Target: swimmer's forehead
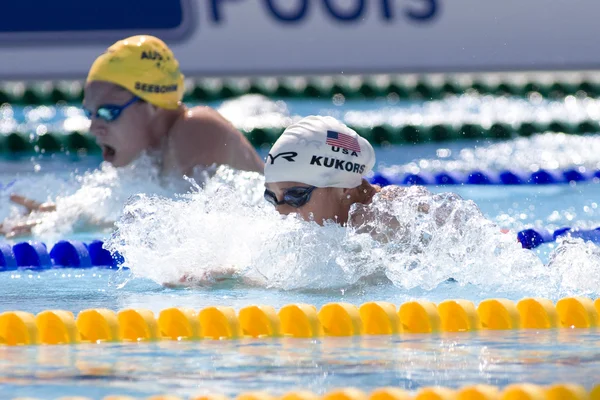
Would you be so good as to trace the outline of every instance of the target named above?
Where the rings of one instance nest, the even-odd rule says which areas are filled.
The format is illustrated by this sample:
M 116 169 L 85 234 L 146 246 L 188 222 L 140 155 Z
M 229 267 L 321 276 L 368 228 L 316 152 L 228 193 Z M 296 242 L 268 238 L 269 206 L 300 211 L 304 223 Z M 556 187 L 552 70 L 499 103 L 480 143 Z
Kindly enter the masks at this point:
M 86 83 L 84 90 L 84 94 L 83 105 L 85 109 L 94 106 L 98 106 L 103 104 L 112 103 L 119 104 L 128 100 L 133 96 L 128 90 L 118 85 L 109 82 L 99 81 L 94 81 Z

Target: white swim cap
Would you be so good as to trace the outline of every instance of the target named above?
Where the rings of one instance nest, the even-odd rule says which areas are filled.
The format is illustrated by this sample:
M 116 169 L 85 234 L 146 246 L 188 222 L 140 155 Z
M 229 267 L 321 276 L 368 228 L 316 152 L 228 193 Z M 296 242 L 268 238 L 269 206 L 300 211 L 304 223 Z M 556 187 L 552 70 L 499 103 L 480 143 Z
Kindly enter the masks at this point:
M 351 129 L 333 117 L 309 116 L 291 125 L 285 130 L 272 147 L 266 159 L 264 173 L 266 183 L 279 182 L 298 182 L 318 187 L 354 188 L 361 184 L 363 176 L 371 171 L 375 163 L 375 155 L 374 150 L 370 143 Z

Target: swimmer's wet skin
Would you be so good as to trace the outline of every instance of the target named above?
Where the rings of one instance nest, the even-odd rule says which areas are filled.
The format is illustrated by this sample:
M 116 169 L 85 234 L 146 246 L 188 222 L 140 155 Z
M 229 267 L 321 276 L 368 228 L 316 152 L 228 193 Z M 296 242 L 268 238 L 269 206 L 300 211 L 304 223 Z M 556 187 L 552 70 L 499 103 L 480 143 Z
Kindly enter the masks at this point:
M 127 165 L 146 151 L 156 153 L 163 169 L 189 175 L 195 166 L 228 165 L 235 169 L 262 172 L 263 162 L 245 137 L 217 112 L 209 107 L 186 108 L 182 103 L 184 77 L 180 70 L 178 61 L 164 42 L 153 36 L 142 35 L 127 38 L 115 43 L 96 59 L 90 69 L 85 86 L 84 108 L 91 121 L 90 133 L 95 136 L 103 151 L 104 159 L 117 167 Z

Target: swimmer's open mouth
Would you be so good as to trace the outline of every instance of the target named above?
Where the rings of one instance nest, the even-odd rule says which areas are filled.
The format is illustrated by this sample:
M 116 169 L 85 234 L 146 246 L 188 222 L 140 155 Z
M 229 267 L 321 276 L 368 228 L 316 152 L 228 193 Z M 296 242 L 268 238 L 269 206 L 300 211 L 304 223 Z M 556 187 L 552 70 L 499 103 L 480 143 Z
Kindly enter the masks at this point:
M 116 151 L 115 150 L 113 147 L 106 145 L 102 145 L 102 154 L 104 159 L 109 162 L 113 160 L 115 156 Z

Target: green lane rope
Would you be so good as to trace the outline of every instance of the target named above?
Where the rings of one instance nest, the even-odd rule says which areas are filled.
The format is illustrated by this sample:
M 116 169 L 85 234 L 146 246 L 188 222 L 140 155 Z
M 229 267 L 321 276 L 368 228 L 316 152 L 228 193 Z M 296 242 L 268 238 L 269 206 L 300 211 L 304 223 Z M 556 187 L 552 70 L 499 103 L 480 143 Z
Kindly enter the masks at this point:
M 600 96 L 600 79 L 596 74 L 581 78 L 564 80 L 559 76 L 547 81 L 534 81 L 532 76 L 519 80 L 507 77 L 497 78 L 490 74 L 472 78 L 448 75 L 440 77 L 423 76 L 419 77 L 400 75 L 352 76 L 340 75 L 332 76 L 288 77 L 225 78 L 187 79 L 184 101 L 198 101 L 202 102 L 222 100 L 250 93 L 262 94 L 271 97 L 296 98 L 314 98 L 329 99 L 336 95 L 341 95 L 348 99 L 366 98 L 367 99 L 390 96 L 394 99 L 403 100 L 432 100 L 467 93 L 476 93 L 485 95 L 526 97 L 532 93 L 537 93 L 546 98 L 562 98 L 568 95 L 595 97 Z M 55 104 L 59 102 L 76 103 L 81 102 L 83 95 L 81 81 L 61 81 L 59 82 L 37 82 L 27 83 L 11 82 L 0 85 L 0 104 L 4 103 L 34 105 L 47 104 Z
M 431 142 L 445 142 L 466 139 L 508 139 L 516 137 L 525 137 L 544 132 L 561 132 L 567 134 L 584 134 L 600 132 L 600 122 L 593 120 L 587 120 L 574 124 L 557 120 L 547 124 L 534 122 L 526 122 L 516 126 L 512 126 L 504 123 L 495 123 L 488 127 L 476 124 L 464 124 L 456 126 L 445 124 L 440 124 L 428 126 L 418 125 L 392 126 L 386 124 L 373 127 L 350 126 L 372 143 L 376 145 L 395 144 L 415 144 Z M 14 132 L 8 135 L 0 135 L 0 153 L 8 154 L 21 153 L 40 153 L 49 154 L 67 151 L 73 152 L 98 153 L 100 150 L 91 135 L 80 132 L 63 133 L 57 132 L 52 132 L 41 135 Z M 283 131 L 284 127 L 276 128 L 256 128 L 249 131 L 242 131 L 253 145 L 257 147 L 272 145 Z

